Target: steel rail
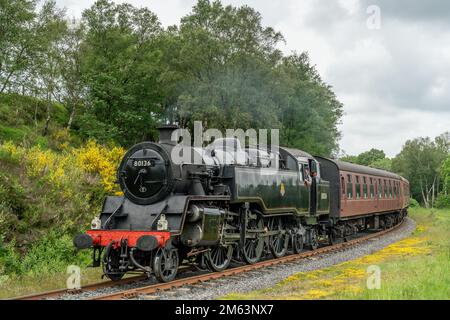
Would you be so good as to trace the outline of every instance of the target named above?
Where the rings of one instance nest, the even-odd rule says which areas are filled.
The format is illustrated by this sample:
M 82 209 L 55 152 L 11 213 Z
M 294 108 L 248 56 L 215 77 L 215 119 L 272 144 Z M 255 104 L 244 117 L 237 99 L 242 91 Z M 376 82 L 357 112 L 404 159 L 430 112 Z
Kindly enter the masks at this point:
M 28 295 L 21 296 L 10 299 L 12 300 L 42 300 L 48 298 L 56 298 L 63 295 L 68 294 L 79 294 L 84 292 L 95 291 L 95 290 L 105 288 L 132 283 L 138 281 L 145 280 L 147 277 L 144 275 L 138 275 L 140 276 L 135 276 L 123 279 L 115 282 L 111 281 L 105 281 L 92 284 L 85 285 L 78 289 L 59 289 L 40 293 Z
M 179 279 L 168 283 L 161 283 L 104 295 L 96 296 L 90 298 L 87 300 L 117 300 L 134 298 L 140 295 L 146 295 L 170 290 L 208 281 L 230 276 L 235 276 L 239 274 L 264 268 L 292 262 L 328 253 L 335 252 L 342 250 L 381 236 L 395 230 L 404 224 L 404 220 L 400 223 L 392 228 L 375 233 L 348 241 L 306 252 L 286 256 L 276 259 L 262 261 L 252 265 L 246 265 L 225 270 L 220 272 L 216 272 Z

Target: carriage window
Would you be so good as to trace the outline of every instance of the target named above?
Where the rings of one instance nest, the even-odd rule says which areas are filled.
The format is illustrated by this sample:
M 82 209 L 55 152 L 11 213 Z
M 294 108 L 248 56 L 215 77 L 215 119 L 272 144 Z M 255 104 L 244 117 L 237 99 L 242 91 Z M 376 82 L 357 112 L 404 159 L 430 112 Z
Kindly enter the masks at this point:
M 375 188 L 373 178 L 370 178 L 370 198 L 374 199 L 373 198 L 375 197 Z
M 388 181 L 384 180 L 384 187 L 383 185 L 384 191 L 384 198 L 388 198 L 388 193 L 387 182 Z
M 356 187 L 355 185 L 356 191 L 355 189 L 356 193 L 356 199 L 360 199 L 361 197 L 361 190 L 360 177 L 358 176 L 356 176 Z
M 367 199 L 368 197 L 368 192 L 367 179 L 364 175 L 363 180 L 363 193 L 364 199 Z
M 347 180 L 348 178 L 347 185 L 347 195 L 349 199 L 352 199 L 353 197 L 353 182 L 352 175 L 347 175 Z
M 393 181 L 389 180 L 389 197 L 392 198 L 393 198 L 392 186 L 392 182 Z
M 382 182 L 380 178 L 378 181 L 378 198 L 382 198 L 383 195 L 382 190 Z
M 346 194 L 345 185 L 345 179 L 342 175 L 341 177 L 341 190 L 342 196 L 344 199 Z

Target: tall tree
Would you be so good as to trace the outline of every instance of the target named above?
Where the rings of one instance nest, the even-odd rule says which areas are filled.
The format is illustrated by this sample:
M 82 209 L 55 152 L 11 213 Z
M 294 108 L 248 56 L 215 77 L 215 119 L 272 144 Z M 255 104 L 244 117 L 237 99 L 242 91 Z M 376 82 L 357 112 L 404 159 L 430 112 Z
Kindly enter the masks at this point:
M 100 0 L 83 13 L 83 21 L 87 28 L 87 33 L 83 51 L 84 58 L 82 70 L 88 86 L 88 113 L 80 120 L 86 134 L 107 138 L 112 138 L 124 144 L 130 144 L 146 138 L 155 128 L 161 109 L 162 98 L 160 94 L 160 66 L 161 52 L 156 45 L 158 37 L 162 31 L 157 16 L 146 8 L 139 9 L 127 4 L 117 5 L 106 0 Z
M 16 75 L 27 68 L 31 62 L 28 56 L 32 53 L 35 46 L 34 29 L 34 22 L 36 17 L 35 8 L 35 1 L 23 0 L 0 0 L 0 94 L 17 85 L 13 80 Z
M 429 138 L 419 138 L 412 140 L 406 142 L 401 152 L 393 161 L 392 165 L 394 170 L 409 180 L 411 184 L 411 190 L 412 196 L 416 199 L 421 199 L 422 203 L 428 208 L 434 206 L 435 200 L 440 191 L 440 172 L 441 164 L 448 154 L 448 150 L 442 147 L 441 137 L 437 137 L 434 142 Z
M 60 55 L 58 48 L 58 44 L 66 30 L 67 25 L 64 19 L 64 11 L 57 9 L 54 1 L 46 1 L 43 5 L 36 18 L 35 24 L 36 48 L 40 48 L 33 54 L 31 65 L 32 69 L 31 72 L 36 80 L 37 89 L 40 94 L 45 97 L 46 103 L 46 120 L 43 135 L 47 135 L 51 118 L 51 109 L 52 101 L 57 99 L 57 93 L 60 89 L 60 73 L 58 67 L 58 63 Z
M 83 78 L 83 74 L 81 69 L 83 57 L 82 48 L 83 42 L 85 38 L 85 26 L 78 21 L 72 20 L 58 45 L 58 70 L 60 74 L 61 80 L 60 82 L 62 94 L 62 101 L 69 111 L 70 113 L 69 119 L 67 125 L 67 129 L 71 129 L 77 111 L 83 104 L 86 94 L 86 87 Z
M 311 64 L 308 54 L 304 53 L 300 55 L 294 55 L 284 58 L 282 65 L 278 68 L 282 76 L 281 85 L 283 92 L 281 96 L 280 111 L 280 117 L 283 123 L 282 140 L 286 145 L 303 149 L 317 155 L 329 156 L 337 150 L 340 135 L 337 126 L 342 116 L 342 110 L 343 106 L 338 100 L 331 87 L 324 83 L 314 66 Z
M 279 126 L 276 112 L 278 108 L 274 100 L 272 66 L 281 56 L 275 45 L 284 38 L 271 28 L 263 27 L 260 14 L 247 6 L 240 7 L 224 6 L 218 1 L 200 0 L 189 15 L 182 18 L 180 28 L 174 31 L 179 43 L 179 55 L 172 66 L 183 76 L 175 93 L 177 97 L 168 112 L 176 111 L 180 123 L 190 126 L 196 120 L 202 120 L 206 126 L 222 129 L 231 128 L 275 128 Z

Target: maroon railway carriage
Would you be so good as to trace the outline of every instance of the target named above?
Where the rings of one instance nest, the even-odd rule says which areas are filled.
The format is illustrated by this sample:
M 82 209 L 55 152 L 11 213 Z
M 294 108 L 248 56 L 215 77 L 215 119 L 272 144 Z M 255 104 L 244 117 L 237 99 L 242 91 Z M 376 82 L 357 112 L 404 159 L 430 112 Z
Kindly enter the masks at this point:
M 409 202 L 409 182 L 399 175 L 386 171 L 330 159 L 319 157 L 315 157 L 321 165 L 321 174 L 324 179 L 330 181 L 330 218 L 336 222 L 348 220 L 357 221 L 361 225 L 368 225 L 373 228 L 384 227 L 390 227 L 401 219 L 406 215 Z

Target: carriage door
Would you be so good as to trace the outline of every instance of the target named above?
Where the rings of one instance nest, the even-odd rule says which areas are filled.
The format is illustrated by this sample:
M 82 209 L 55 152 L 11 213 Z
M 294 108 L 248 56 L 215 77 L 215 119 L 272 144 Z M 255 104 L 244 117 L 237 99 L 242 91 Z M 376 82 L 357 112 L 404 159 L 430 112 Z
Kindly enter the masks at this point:
M 341 206 L 341 211 L 342 209 L 342 208 L 347 206 L 347 194 L 346 183 L 344 175 L 341 174 L 340 176 L 341 182 L 340 181 L 341 185 L 340 187 L 341 191 L 341 196 L 340 194 L 341 199 L 341 203 L 343 203 L 343 206 Z

